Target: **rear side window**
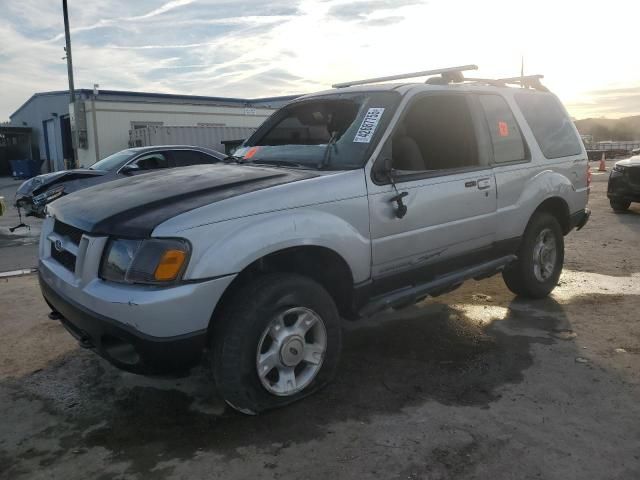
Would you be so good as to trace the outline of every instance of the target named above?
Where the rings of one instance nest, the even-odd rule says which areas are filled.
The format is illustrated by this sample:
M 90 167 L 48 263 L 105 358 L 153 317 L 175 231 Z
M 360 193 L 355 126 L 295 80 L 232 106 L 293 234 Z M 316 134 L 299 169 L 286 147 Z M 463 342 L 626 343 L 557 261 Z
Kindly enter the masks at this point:
M 500 95 L 480 95 L 479 100 L 485 114 L 489 128 L 494 154 L 494 163 L 505 163 L 509 162 L 522 161 L 527 158 L 526 150 L 520 129 L 511 110 L 505 100 Z
M 551 95 L 517 93 L 515 97 L 517 103 L 532 131 L 545 157 L 550 159 L 580 154 L 581 150 L 580 141 L 576 134 L 571 121 L 564 112 L 556 98 Z

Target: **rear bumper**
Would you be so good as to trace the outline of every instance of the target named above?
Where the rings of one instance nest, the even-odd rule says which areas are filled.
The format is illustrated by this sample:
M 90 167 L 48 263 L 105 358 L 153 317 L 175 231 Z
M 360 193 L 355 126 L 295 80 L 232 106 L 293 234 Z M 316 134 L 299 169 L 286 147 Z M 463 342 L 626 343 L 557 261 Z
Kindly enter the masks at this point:
M 571 231 L 574 227 L 577 231 L 581 229 L 585 226 L 589 219 L 592 211 L 588 208 L 584 209 L 579 211 L 572 214 L 570 218 L 570 229 Z
M 206 330 L 198 331 L 183 335 L 170 337 L 156 337 L 145 334 L 117 321 L 90 310 L 57 292 L 50 287 L 40 273 L 39 277 L 41 290 L 46 301 L 62 316 L 61 323 L 79 342 L 81 346 L 92 349 L 97 353 L 119 368 L 136 373 L 158 373 L 184 370 L 198 362 L 206 345 Z

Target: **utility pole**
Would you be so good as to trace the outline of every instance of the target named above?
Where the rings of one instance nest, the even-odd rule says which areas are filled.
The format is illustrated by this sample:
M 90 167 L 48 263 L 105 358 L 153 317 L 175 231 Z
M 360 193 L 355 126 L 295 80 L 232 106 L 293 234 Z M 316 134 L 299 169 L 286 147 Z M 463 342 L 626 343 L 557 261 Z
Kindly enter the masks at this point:
M 77 129 L 78 115 L 75 97 L 73 70 L 72 55 L 70 34 L 67 3 L 67 0 L 62 0 L 65 34 L 65 48 L 68 74 L 69 92 L 69 100 L 73 107 L 74 123 L 76 126 L 73 130 L 72 136 L 73 156 L 71 168 L 76 168 L 78 155 L 77 153 L 78 143 L 78 136 Z

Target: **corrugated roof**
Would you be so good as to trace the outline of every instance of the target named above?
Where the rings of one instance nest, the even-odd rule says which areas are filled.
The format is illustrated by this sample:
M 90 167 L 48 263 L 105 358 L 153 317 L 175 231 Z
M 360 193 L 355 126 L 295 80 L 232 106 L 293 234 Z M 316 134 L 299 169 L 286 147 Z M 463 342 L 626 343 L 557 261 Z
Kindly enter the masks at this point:
M 126 91 L 110 90 L 99 90 L 99 97 L 128 97 L 143 101 L 145 100 L 169 100 L 179 103 L 217 103 L 248 106 L 259 106 L 270 102 L 289 101 L 301 96 L 299 95 L 293 95 L 269 97 L 257 98 L 242 98 L 192 95 L 172 94 L 145 92 Z M 59 91 L 41 92 L 34 94 L 15 111 L 10 115 L 10 119 L 18 113 L 36 98 L 44 96 L 69 95 L 68 90 Z M 93 90 L 89 89 L 80 89 L 76 90 L 76 95 L 88 96 L 93 94 Z

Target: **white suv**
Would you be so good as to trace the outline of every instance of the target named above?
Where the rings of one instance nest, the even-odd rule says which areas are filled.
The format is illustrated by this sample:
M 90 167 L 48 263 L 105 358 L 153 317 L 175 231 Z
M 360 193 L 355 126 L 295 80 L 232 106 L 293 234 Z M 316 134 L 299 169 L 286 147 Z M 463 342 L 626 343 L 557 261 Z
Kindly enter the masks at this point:
M 115 181 L 74 193 L 51 204 L 41 237 L 39 274 L 44 297 L 65 326 L 78 340 L 121 368 L 137 372 L 184 368 L 199 360 L 207 349 L 219 392 L 230 405 L 243 412 L 254 413 L 293 402 L 326 384 L 337 369 L 341 342 L 340 318 L 355 319 L 450 291 L 470 278 L 483 278 L 501 272 L 510 291 L 532 299 L 548 295 L 557 284 L 563 265 L 563 236 L 587 223 L 589 179 L 587 156 L 578 133 L 559 101 L 540 84 L 539 76 L 492 80 L 462 78 L 462 67 L 339 85 L 332 90 L 302 97 L 273 114 L 235 155 L 219 165 L 189 167 Z M 376 81 L 429 75 L 426 83 L 380 84 Z

